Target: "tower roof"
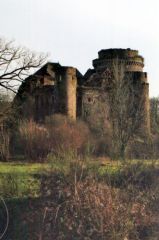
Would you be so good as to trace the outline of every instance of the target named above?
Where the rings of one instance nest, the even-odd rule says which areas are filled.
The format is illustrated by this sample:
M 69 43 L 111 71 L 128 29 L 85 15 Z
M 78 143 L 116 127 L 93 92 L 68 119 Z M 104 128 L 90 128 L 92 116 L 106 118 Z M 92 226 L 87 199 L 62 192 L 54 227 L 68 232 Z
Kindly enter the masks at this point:
M 111 48 L 109 49 L 103 49 L 98 52 L 98 55 L 100 59 L 105 58 L 115 58 L 117 57 L 122 59 L 129 58 L 139 57 L 143 59 L 143 57 L 139 55 L 138 50 L 133 50 L 129 48 L 125 49 L 119 48 Z
M 142 71 L 142 70 L 144 66 L 144 58 L 140 55 L 139 54 L 138 50 L 133 50 L 129 48 L 125 49 L 119 48 L 112 48 L 110 49 L 103 49 L 98 52 L 98 58 L 94 60 L 93 59 L 93 64 L 94 68 L 99 68 L 104 67 L 108 65 L 108 61 L 112 61 L 114 59 L 118 58 L 118 59 L 123 61 L 124 60 L 129 65 L 137 65 L 139 66 L 138 70 L 137 67 L 135 71 Z

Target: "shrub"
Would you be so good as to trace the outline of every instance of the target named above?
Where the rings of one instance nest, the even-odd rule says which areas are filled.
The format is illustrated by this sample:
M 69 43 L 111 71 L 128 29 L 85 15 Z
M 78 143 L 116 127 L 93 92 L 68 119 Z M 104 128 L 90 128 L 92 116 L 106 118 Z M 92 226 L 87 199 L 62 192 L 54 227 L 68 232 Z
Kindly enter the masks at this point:
M 136 162 L 138 163 L 129 163 L 125 165 L 121 165 L 112 167 L 112 166 L 101 167 L 97 170 L 98 172 L 98 179 L 104 181 L 108 184 L 112 186 L 117 187 L 124 188 L 129 186 L 134 187 L 140 189 L 149 189 L 151 188 L 153 184 L 159 176 L 159 169 L 157 168 L 152 164 L 148 164 L 140 162 Z
M 19 141 L 22 147 L 24 153 L 27 159 L 27 160 L 42 161 L 45 159 L 50 150 L 50 147 L 48 143 L 48 133 L 47 129 L 43 126 L 41 126 L 31 120 L 27 121 L 27 120 L 21 122 L 19 128 L 20 141 Z
M 47 130 L 49 134 L 49 140 L 52 152 L 52 153 L 56 154 L 68 152 L 75 152 L 81 154 L 85 153 L 88 149 L 88 148 L 92 143 L 91 135 L 89 129 L 87 125 L 81 121 L 72 121 L 66 117 L 62 115 L 57 114 L 46 118 L 46 122 L 45 122 Z
M 94 152 L 96 155 L 97 156 L 104 156 L 111 157 L 112 155 L 112 145 L 111 140 L 109 135 L 98 136 L 99 135 L 94 134 L 94 138 L 96 139 L 95 142 L 95 148 Z
M 141 138 L 138 138 L 133 140 L 128 144 L 127 151 L 126 155 L 128 159 L 153 159 L 155 155 L 154 149 L 156 151 L 153 147 L 153 140 Z
M 43 237 L 47 239 L 113 239 L 139 239 L 138 227 L 142 228 L 146 225 L 148 227 L 150 223 L 148 207 L 144 200 L 140 194 L 131 199 L 128 190 L 125 194 L 125 189 L 123 190 L 115 189 L 103 183 L 97 182 L 94 178 L 88 177 L 82 181 L 78 181 L 75 189 L 74 182 L 71 182 L 61 174 L 57 173 L 46 179 L 42 189 L 43 191 L 43 196 L 49 196 L 44 194 L 49 192 L 50 200 L 48 199 L 44 206 L 46 210 L 49 206 L 43 226 Z
M 70 120 L 66 117 L 62 115 L 54 115 L 50 117 L 47 117 L 44 125 L 38 124 L 31 120 L 27 120 L 20 122 L 19 129 L 19 133 L 14 135 L 16 136 L 15 142 L 19 147 L 16 146 L 17 150 L 18 148 L 22 154 L 25 154 L 25 156 L 28 160 L 37 161 L 44 161 L 49 153 L 54 154 L 58 157 L 68 155 L 67 153 L 84 154 L 90 151 L 92 142 L 91 135 L 89 129 L 86 124 L 81 121 L 74 122 Z
M 61 152 L 54 154 L 56 153 L 49 153 L 47 157 L 47 160 L 50 165 L 51 169 L 55 172 L 68 173 L 70 170 L 71 162 L 75 161 L 76 158 L 78 158 L 75 152 L 68 151 L 66 152 Z

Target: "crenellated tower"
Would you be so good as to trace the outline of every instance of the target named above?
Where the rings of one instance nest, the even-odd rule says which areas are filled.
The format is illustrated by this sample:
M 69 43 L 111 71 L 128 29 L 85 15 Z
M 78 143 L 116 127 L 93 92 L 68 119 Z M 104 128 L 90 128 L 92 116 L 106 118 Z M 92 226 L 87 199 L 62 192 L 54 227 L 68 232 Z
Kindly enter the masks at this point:
M 83 115 L 89 115 L 93 111 L 93 115 L 96 110 L 92 111 L 96 103 L 100 100 L 100 90 L 102 87 L 103 79 L 108 79 L 107 89 L 111 89 L 111 74 L 114 63 L 117 59 L 118 64 L 123 64 L 125 73 L 131 75 L 132 82 L 134 89 L 136 92 L 136 104 L 142 102 L 141 115 L 142 116 L 140 120 L 141 122 L 141 131 L 150 134 L 150 126 L 149 103 L 149 86 L 147 78 L 147 73 L 143 71 L 144 67 L 144 57 L 140 56 L 138 50 L 133 50 L 129 49 L 105 49 L 98 52 L 98 58 L 93 61 L 93 69 L 89 69 L 84 76 L 85 80 L 83 86 L 82 85 L 83 90 L 81 90 L 82 94 L 82 108 Z
M 108 79 L 106 88 L 105 89 L 107 95 L 112 86 L 111 83 L 111 73 L 113 66 L 115 60 L 124 65 L 126 74 L 131 74 L 132 82 L 134 88 L 136 92 L 136 105 L 142 100 L 141 117 L 140 119 L 141 123 L 141 132 L 150 133 L 149 97 L 149 86 L 147 78 L 147 73 L 143 71 L 144 69 L 144 59 L 137 50 L 133 50 L 129 49 L 104 49 L 98 52 L 98 58 L 93 61 L 93 69 L 89 69 L 84 76 L 74 67 L 62 66 L 58 63 L 53 63 L 49 62 L 46 64 L 34 74 L 30 76 L 22 83 L 16 96 L 14 102 L 18 107 L 21 117 L 32 118 L 38 122 L 43 122 L 46 116 L 61 113 L 76 121 L 76 117 L 83 118 L 98 118 L 98 114 L 101 115 L 101 111 L 99 107 L 101 104 L 101 94 L 103 79 Z M 111 120 L 108 114 L 104 119 L 109 123 Z M 103 108 L 108 112 L 109 106 Z

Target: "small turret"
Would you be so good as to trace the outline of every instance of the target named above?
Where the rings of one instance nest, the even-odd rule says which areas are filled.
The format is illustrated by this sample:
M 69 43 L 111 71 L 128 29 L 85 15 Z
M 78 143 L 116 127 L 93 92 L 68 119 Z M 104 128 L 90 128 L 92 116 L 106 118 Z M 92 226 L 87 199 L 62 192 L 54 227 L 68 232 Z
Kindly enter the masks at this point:
M 76 92 L 77 84 L 76 69 L 72 67 L 68 67 L 66 68 L 65 77 L 65 91 L 66 103 L 65 101 L 66 107 L 66 115 L 70 118 L 74 120 L 76 120 Z

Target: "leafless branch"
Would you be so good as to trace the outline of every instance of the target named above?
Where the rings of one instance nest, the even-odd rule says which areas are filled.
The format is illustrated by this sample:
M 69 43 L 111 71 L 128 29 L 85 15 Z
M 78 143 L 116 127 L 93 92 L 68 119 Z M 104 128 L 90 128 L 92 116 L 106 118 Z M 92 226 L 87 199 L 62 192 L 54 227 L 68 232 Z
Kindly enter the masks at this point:
M 46 61 L 47 55 L 45 54 L 37 54 L 28 50 L 28 49 L 21 47 L 17 47 L 15 46 L 13 41 L 8 42 L 3 39 L 0 39 L 0 85 L 1 87 L 14 92 L 16 91 L 15 87 L 17 82 L 22 82 L 26 77 L 30 75 L 33 70 L 41 66 Z
M 141 125 L 142 119 L 142 114 L 143 100 L 138 91 L 136 91 L 133 80 L 133 76 L 131 72 L 126 72 L 126 68 L 125 64 L 119 61 L 121 60 L 115 59 L 112 66 L 111 73 L 111 79 L 108 84 L 108 78 L 103 76 L 103 96 L 109 104 L 109 111 L 111 122 L 110 120 L 112 132 L 112 145 L 113 151 L 117 157 L 125 158 L 125 151 L 129 141 L 135 134 Z M 107 99 L 105 96 L 105 88 L 109 85 L 109 89 L 107 92 Z

